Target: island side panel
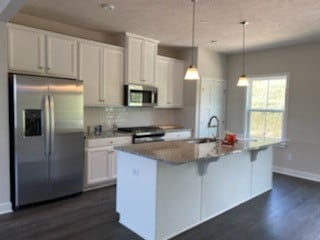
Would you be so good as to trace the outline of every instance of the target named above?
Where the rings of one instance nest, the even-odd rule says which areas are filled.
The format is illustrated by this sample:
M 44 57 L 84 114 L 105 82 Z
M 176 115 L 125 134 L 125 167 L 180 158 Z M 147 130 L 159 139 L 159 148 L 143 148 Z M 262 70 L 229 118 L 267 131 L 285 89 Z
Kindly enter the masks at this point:
M 252 160 L 252 170 L 251 177 L 252 177 L 251 184 L 252 182 L 251 189 L 251 196 L 252 198 L 272 189 L 272 181 L 273 177 L 272 173 L 273 167 L 273 148 L 274 147 L 270 146 L 268 148 L 264 150 L 260 150 L 257 154 L 257 156 L 256 160 Z
M 251 180 L 251 169 L 250 152 L 241 152 L 238 153 L 222 156 L 218 159 L 210 162 L 206 173 L 203 177 L 202 194 L 202 201 L 201 220 L 205 221 L 222 213 L 246 201 L 250 198 Z
M 156 199 L 157 161 L 128 153 L 118 151 L 118 163 L 117 170 L 118 168 L 117 182 L 116 209 L 120 216 L 120 223 L 127 227 L 145 239 L 155 239 Z
M 156 222 L 157 240 L 168 239 L 200 223 L 201 197 L 201 177 L 198 172 L 198 163 L 197 161 L 179 165 L 174 165 L 158 161 L 157 188 L 157 218 Z

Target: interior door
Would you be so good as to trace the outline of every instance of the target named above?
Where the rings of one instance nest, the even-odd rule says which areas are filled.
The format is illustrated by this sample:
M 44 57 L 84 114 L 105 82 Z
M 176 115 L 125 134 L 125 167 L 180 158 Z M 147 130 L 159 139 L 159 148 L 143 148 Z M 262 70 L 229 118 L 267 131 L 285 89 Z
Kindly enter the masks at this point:
M 224 133 L 225 123 L 225 82 L 222 80 L 217 80 L 210 78 L 202 78 L 201 81 L 200 109 L 199 118 L 199 137 L 210 137 L 215 136 L 216 130 L 212 128 L 208 128 L 208 122 L 211 116 L 216 115 L 220 121 L 219 132 L 220 137 L 224 137 L 221 135 Z
M 14 169 L 14 182 L 15 186 L 14 197 L 14 208 L 31 203 L 43 201 L 49 199 L 49 193 L 48 182 L 49 178 L 48 169 L 48 147 L 46 143 L 48 135 L 46 128 L 47 113 L 46 108 L 48 102 L 46 96 L 48 89 L 47 84 L 42 78 L 20 75 L 11 75 L 10 80 L 12 93 L 11 112 L 14 116 L 14 119 L 11 119 L 11 131 L 14 131 L 14 143 L 11 149 L 12 158 Z
M 59 80 L 49 82 L 49 88 L 51 128 L 50 150 L 51 148 L 50 163 L 50 172 L 51 194 L 51 198 L 56 198 L 81 192 L 83 184 L 83 157 L 84 153 L 83 128 L 83 88 L 82 81 L 66 80 L 57 79 Z

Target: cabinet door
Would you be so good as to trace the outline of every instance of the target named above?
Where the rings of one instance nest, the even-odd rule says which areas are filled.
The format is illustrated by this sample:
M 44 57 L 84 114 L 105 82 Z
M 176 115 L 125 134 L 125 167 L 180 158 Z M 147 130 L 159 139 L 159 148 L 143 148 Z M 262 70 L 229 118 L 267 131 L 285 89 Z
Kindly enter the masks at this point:
M 123 49 L 104 48 L 104 64 L 103 69 L 104 89 L 103 98 L 105 102 L 109 105 L 114 105 L 119 106 L 123 104 L 123 72 L 124 62 L 123 64 L 124 58 Z
M 157 48 L 157 44 L 154 43 L 149 41 L 145 41 L 143 42 L 142 65 L 142 70 L 141 68 L 142 76 L 141 80 L 144 84 L 149 85 L 157 86 L 156 85 L 156 75 L 155 77 L 156 69 L 156 64 Z
M 101 93 L 102 69 L 102 54 L 103 48 L 94 44 L 80 43 L 79 52 L 79 77 L 84 83 L 84 105 L 90 106 L 91 105 L 98 105 L 103 103 L 102 93 Z
M 225 82 L 222 80 L 217 80 L 210 78 L 201 78 L 201 91 L 199 107 L 200 111 L 199 112 L 199 126 L 198 124 L 199 137 L 210 137 L 215 136 L 216 130 L 215 128 L 208 128 L 207 125 L 209 120 L 212 115 L 218 116 L 220 123 L 219 129 L 220 133 L 219 134 L 221 137 L 224 132 L 224 128 L 225 104 Z
M 264 150 L 260 150 L 257 154 L 256 159 L 250 159 L 252 160 L 252 164 L 251 195 L 252 197 L 256 196 L 271 189 L 272 187 L 272 178 L 273 156 L 273 151 L 272 147 L 268 147 L 268 148 Z
M 143 41 L 139 39 L 131 37 L 127 39 L 128 43 L 127 50 L 127 71 L 127 81 L 130 83 L 141 83 L 141 79 L 142 75 L 141 76 L 141 71 L 142 65 L 141 67 L 142 61 L 142 47 Z
M 47 73 L 51 75 L 70 78 L 77 78 L 77 42 L 70 38 L 66 38 L 61 36 L 51 35 L 47 35 Z
M 157 65 L 157 73 L 158 93 L 158 107 L 167 107 L 168 105 L 167 95 L 168 93 L 168 86 L 169 66 L 169 62 L 164 59 L 160 58 L 158 58 Z
M 110 168 L 111 164 L 110 162 L 114 158 L 109 156 L 114 156 L 113 153 L 114 152 L 112 147 L 104 149 L 94 150 L 87 151 L 87 185 L 96 184 L 107 181 L 112 179 L 111 172 L 112 172 Z
M 251 166 L 249 152 L 242 152 L 244 153 L 231 154 L 221 157 L 216 161 L 210 162 L 208 166 L 207 173 L 203 175 L 202 186 L 202 207 L 201 211 L 202 220 L 206 220 L 218 215 L 227 210 L 249 199 L 250 197 L 250 184 Z
M 9 27 L 8 32 L 9 37 L 8 41 L 9 49 L 9 69 L 23 72 L 38 73 L 45 73 L 45 37 L 43 33 L 41 33 L 26 29 L 18 29 Z
M 172 91 L 172 105 L 175 107 L 182 107 L 183 105 L 183 91 L 184 71 L 184 63 L 180 61 L 175 61 L 173 62 L 173 66 L 174 72 L 173 70 L 172 88 L 171 93 Z
M 109 151 L 109 175 L 111 179 L 116 179 L 117 177 L 117 156 L 116 151 L 112 150 L 113 151 Z
M 167 85 L 167 90 L 166 88 L 167 94 L 167 102 L 168 106 L 173 106 L 173 101 L 175 89 L 175 80 L 174 78 L 175 74 L 174 63 L 173 61 L 169 61 L 168 68 Z

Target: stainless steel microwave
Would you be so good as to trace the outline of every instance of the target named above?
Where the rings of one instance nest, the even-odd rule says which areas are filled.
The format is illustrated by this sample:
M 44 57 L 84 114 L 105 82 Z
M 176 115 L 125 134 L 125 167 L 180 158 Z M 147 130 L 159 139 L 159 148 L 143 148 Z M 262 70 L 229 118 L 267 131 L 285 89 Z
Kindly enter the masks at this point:
M 125 106 L 134 107 L 152 107 L 157 105 L 157 88 L 149 86 L 137 85 L 131 84 L 127 84 L 129 85 L 124 85 L 124 104 Z

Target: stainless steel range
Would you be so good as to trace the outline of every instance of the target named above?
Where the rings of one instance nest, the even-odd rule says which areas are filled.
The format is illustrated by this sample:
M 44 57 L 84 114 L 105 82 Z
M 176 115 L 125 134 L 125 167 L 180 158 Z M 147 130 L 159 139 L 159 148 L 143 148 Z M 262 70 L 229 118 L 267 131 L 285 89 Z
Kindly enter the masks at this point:
M 165 131 L 159 127 L 155 126 L 143 126 L 139 127 L 126 127 L 118 128 L 119 131 L 125 132 L 129 132 L 133 134 L 133 144 L 151 142 L 164 141 L 164 139 L 162 138 L 165 134 Z

